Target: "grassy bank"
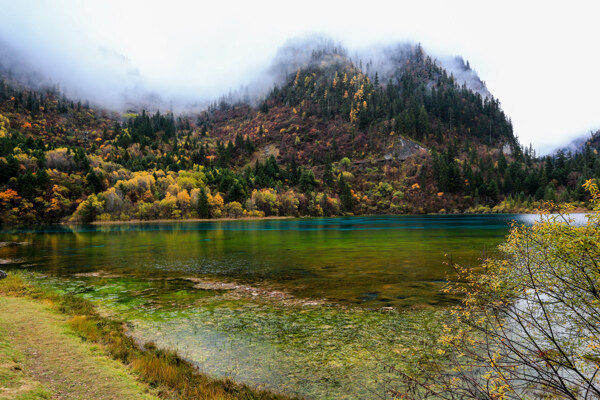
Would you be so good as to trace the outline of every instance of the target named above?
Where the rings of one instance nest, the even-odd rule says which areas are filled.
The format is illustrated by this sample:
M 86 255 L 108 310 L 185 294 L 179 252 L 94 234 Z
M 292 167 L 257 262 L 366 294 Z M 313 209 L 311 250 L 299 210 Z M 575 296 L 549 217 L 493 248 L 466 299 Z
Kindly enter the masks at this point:
M 65 316 L 52 311 L 47 304 L 24 297 L 13 297 L 1 296 L 0 304 L 0 398 L 29 400 L 54 399 L 139 400 L 157 400 L 156 391 L 146 384 L 140 382 L 134 374 L 122 364 L 106 356 L 100 347 L 92 343 L 81 340 L 67 323 Z
M 287 399 L 291 397 L 253 388 L 225 379 L 214 379 L 198 372 L 194 366 L 179 357 L 176 353 L 159 349 L 150 342 L 141 348 L 125 332 L 125 327 L 122 322 L 101 317 L 89 301 L 70 295 L 65 295 L 42 289 L 30 283 L 21 275 L 10 273 L 8 278 L 0 281 L 0 305 L 3 309 L 1 313 L 0 324 L 1 357 L 17 361 L 0 363 L 0 368 L 9 368 L 14 377 L 8 379 L 12 386 L 4 386 L 4 378 L 0 379 L 3 389 L 0 393 L 13 393 L 10 398 L 33 399 L 53 398 L 53 393 L 64 391 L 75 394 L 65 398 L 100 398 L 139 399 L 152 398 L 181 399 Z M 96 393 L 106 393 L 114 397 L 87 396 L 76 391 L 82 388 Z M 20 353 L 18 347 L 30 349 L 32 343 L 39 343 L 39 348 L 30 355 Z M 80 340 L 71 335 L 71 341 L 66 341 L 60 335 L 68 336 L 70 331 L 87 342 L 82 344 Z M 7 328 L 15 331 L 9 337 L 4 333 Z M 107 362 L 114 362 L 108 370 L 104 370 Z M 10 373 L 0 370 L 1 378 Z M 79 341 L 79 347 L 72 343 L 75 338 Z M 26 366 L 37 365 L 38 371 Z M 36 360 L 29 360 L 42 353 Z

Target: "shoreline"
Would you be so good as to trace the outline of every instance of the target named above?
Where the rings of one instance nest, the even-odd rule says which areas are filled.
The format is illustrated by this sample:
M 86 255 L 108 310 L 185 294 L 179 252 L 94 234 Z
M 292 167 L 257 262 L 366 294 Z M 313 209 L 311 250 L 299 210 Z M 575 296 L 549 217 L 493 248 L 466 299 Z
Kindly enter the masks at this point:
M 0 233 L 8 233 L 3 232 L 11 229 L 28 228 L 37 228 L 57 226 L 100 226 L 138 224 L 165 223 L 223 222 L 244 221 L 258 221 L 303 219 L 307 220 L 314 219 L 324 219 L 362 217 L 403 217 L 426 216 L 466 216 L 489 215 L 527 215 L 556 214 L 556 211 L 532 210 L 528 210 L 521 212 L 473 212 L 451 213 L 433 213 L 411 214 L 360 214 L 346 215 L 324 216 L 277 216 L 255 217 L 244 217 L 236 218 L 232 217 L 203 219 L 199 218 L 177 219 L 164 219 L 142 220 L 137 219 L 127 220 L 118 220 L 96 221 L 87 223 L 66 221 L 47 224 L 17 225 L 12 225 L 0 226 Z M 578 207 L 572 210 L 564 211 L 563 214 L 586 214 L 592 212 L 592 210 Z
M 228 377 L 220 378 L 201 372 L 195 363 L 183 357 L 173 350 L 158 347 L 154 342 L 142 342 L 133 337 L 128 330 L 126 321 L 114 316 L 104 316 L 93 303 L 82 298 L 41 287 L 19 273 L 9 272 L 8 276 L 0 281 L 0 306 L 12 299 L 20 302 L 17 308 L 22 308 L 24 304 L 30 304 L 38 308 L 45 307 L 47 315 L 54 315 L 61 325 L 57 328 L 71 330 L 89 353 L 95 346 L 95 359 L 90 361 L 91 368 L 109 362 L 122 370 L 118 377 L 128 374 L 132 377 L 132 381 L 139 386 L 138 393 L 131 397 L 120 397 L 124 399 L 142 399 L 144 394 L 148 394 L 152 400 L 177 398 L 183 400 L 240 400 L 245 399 L 268 400 L 302 400 L 302 397 L 236 381 Z M 64 379 L 67 388 L 82 388 L 105 392 L 108 387 L 96 388 L 96 381 L 90 378 L 82 387 L 81 380 L 70 376 Z M 65 342 L 64 338 L 55 342 L 49 347 L 33 355 L 44 354 L 51 350 L 61 352 L 55 348 Z M 82 358 L 66 347 L 61 353 L 63 357 L 73 357 L 76 361 Z M 36 329 L 31 329 L 27 334 L 32 340 L 39 341 Z M 48 360 L 43 359 L 37 363 L 42 370 L 48 367 Z M 0 343 L 3 330 L 7 322 L 0 318 Z M 34 324 L 39 318 L 31 320 L 27 315 L 20 319 Z M 10 316 L 19 316 L 17 312 L 11 312 Z M 52 391 L 43 393 L 48 396 L 52 395 Z M 62 369 L 54 366 L 58 374 Z M 31 375 L 30 371 L 24 370 L 24 374 Z M 51 383 L 55 381 L 44 379 Z M 31 365 L 30 359 L 26 360 Z
M 130 224 L 163 223 L 170 223 L 183 222 L 187 223 L 200 222 L 216 222 L 247 221 L 257 221 L 280 220 L 303 219 L 339 218 L 358 217 L 397 217 L 404 216 L 408 217 L 415 216 L 444 216 L 442 215 L 455 216 L 496 215 L 510 215 L 508 214 L 522 215 L 556 214 L 555 212 L 537 211 L 529 210 L 525 212 L 504 212 L 500 213 L 494 212 L 484 212 L 440 213 L 408 214 L 366 214 L 346 215 L 324 216 L 277 216 L 255 217 L 244 217 L 236 218 L 232 217 L 203 219 L 199 218 L 179 219 L 165 219 L 143 220 L 135 219 L 123 221 L 116 220 L 100 221 L 94 221 L 86 224 L 77 222 L 60 222 L 59 225 L 107 225 Z M 577 208 L 563 213 L 566 214 L 583 214 L 590 213 L 591 209 Z

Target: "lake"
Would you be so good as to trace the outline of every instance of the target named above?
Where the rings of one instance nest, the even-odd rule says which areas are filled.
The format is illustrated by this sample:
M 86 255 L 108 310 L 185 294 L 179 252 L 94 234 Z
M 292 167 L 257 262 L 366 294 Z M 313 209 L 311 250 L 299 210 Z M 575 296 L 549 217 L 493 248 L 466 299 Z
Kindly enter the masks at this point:
M 431 215 L 427 216 L 386 216 L 303 219 L 125 224 L 81 226 L 61 226 L 0 232 L 0 242 L 17 244 L 0 246 L 0 259 L 6 269 L 22 269 L 40 273 L 33 278 L 60 291 L 75 293 L 96 302 L 105 312 L 127 320 L 136 339 L 175 349 L 197 364 L 202 371 L 317 399 L 377 398 L 374 393 L 381 393 L 387 381 L 382 365 L 388 362 L 408 368 L 427 352 L 439 329 L 439 322 L 445 306 L 457 301 L 439 292 L 452 272 L 451 262 L 474 266 L 479 265 L 482 257 L 496 254 L 496 246 L 504 240 L 511 222 L 531 222 L 531 216 L 509 215 Z

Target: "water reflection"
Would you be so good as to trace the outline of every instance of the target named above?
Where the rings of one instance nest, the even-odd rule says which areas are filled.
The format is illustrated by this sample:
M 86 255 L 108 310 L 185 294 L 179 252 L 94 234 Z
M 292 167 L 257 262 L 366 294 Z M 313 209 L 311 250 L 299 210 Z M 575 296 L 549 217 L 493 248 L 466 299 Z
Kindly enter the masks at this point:
M 443 296 L 439 291 L 450 270 L 444 263 L 451 256 L 453 262 L 474 265 L 504 239 L 511 220 L 524 221 L 531 217 L 514 215 L 440 215 L 436 216 L 388 216 L 303 219 L 120 224 L 57 226 L 0 232 L 0 241 L 27 241 L 32 245 L 0 249 L 0 258 L 26 260 L 29 269 L 60 276 L 68 276 L 76 273 L 100 271 L 107 273 L 143 277 L 213 276 L 222 279 L 233 279 L 253 284 L 267 284 L 305 298 L 324 298 L 331 301 L 373 307 L 444 303 L 452 300 Z

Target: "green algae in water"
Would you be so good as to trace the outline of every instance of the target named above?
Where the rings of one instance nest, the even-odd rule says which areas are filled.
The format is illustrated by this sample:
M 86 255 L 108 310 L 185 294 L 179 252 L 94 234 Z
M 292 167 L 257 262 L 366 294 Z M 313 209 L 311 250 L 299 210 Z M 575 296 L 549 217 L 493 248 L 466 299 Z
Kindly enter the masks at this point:
M 29 277 L 39 285 L 48 287 L 61 293 L 68 293 L 75 294 L 92 301 L 112 312 L 119 311 L 120 315 L 130 317 L 138 313 L 145 315 L 149 312 L 164 310 L 171 312 L 191 307 L 203 298 L 220 295 L 223 291 L 217 290 L 204 290 L 195 288 L 192 282 L 181 279 L 161 279 L 147 280 L 139 278 L 115 277 L 99 277 L 59 278 L 48 277 L 34 274 Z
M 320 399 L 342 399 L 373 398 L 371 391 L 382 392 L 381 381 L 385 379 L 384 363 L 409 370 L 432 348 L 430 340 L 423 339 L 435 336 L 433 329 L 428 331 L 427 320 L 432 321 L 440 311 L 425 311 L 392 315 L 371 315 L 365 312 L 315 309 L 303 312 L 277 310 L 269 307 L 258 310 L 244 308 L 233 311 L 224 307 L 210 317 L 201 313 L 189 317 L 162 321 L 137 321 L 134 326 L 134 335 L 178 350 L 183 355 L 198 362 L 201 369 L 207 372 L 258 384 L 265 383 L 272 388 Z
M 43 284 L 60 291 L 78 294 L 93 301 L 108 312 L 116 314 L 130 323 L 133 336 L 143 342 L 153 342 L 161 346 L 177 350 L 181 355 L 195 362 L 202 371 L 218 376 L 226 376 L 246 382 L 317 399 L 341 399 L 372 398 L 372 391 L 383 391 L 381 382 L 387 377 L 383 367 L 385 363 L 409 370 L 423 358 L 432 357 L 432 342 L 438 333 L 445 311 L 433 308 L 405 311 L 376 311 L 357 308 L 345 308 L 322 305 L 306 306 L 284 306 L 249 298 L 228 299 L 222 291 L 199 290 L 189 286 L 189 282 L 182 280 L 141 280 L 137 278 L 86 278 L 73 280 L 63 279 L 43 279 Z M 160 293 L 166 288 L 171 288 L 176 296 L 185 300 L 177 305 Z

